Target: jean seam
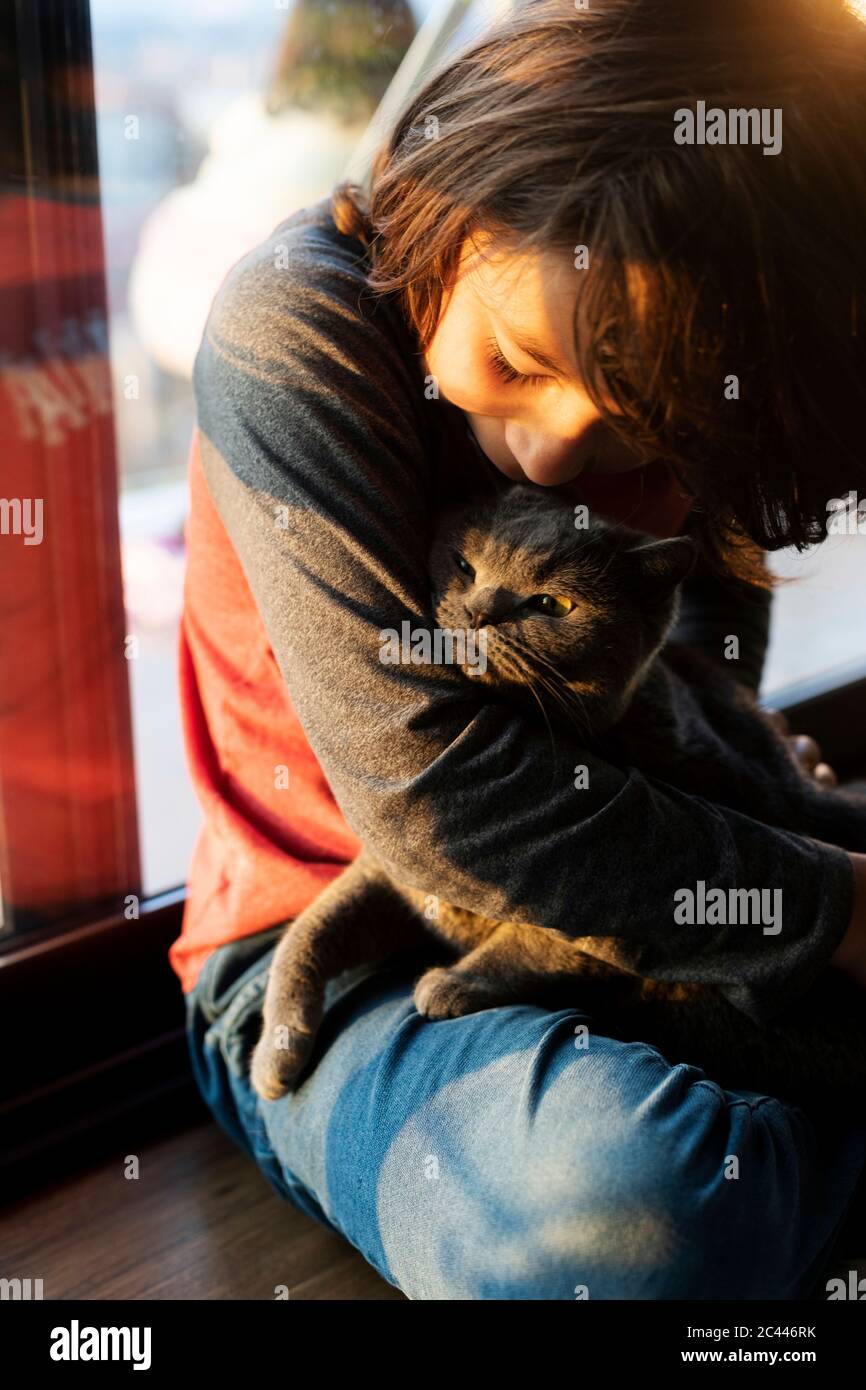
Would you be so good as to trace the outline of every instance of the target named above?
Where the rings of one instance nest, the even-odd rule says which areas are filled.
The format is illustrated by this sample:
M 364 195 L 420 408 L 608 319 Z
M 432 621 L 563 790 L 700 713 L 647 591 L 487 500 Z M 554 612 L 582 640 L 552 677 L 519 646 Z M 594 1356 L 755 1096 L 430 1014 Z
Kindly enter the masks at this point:
M 730 1096 L 728 1090 L 709 1077 L 698 1077 L 689 1083 L 691 1087 L 699 1086 L 710 1089 L 714 1096 L 723 1100 L 728 1108 L 740 1105 L 744 1105 L 753 1113 L 769 1104 L 782 1105 L 788 1109 L 799 1111 L 800 1107 L 770 1095 L 761 1095 L 754 1101 L 741 1096 Z M 670 1070 L 696 1065 L 687 1062 L 671 1063 L 653 1044 L 641 1042 L 636 1044 L 648 1053 L 659 1059 Z
M 219 1016 L 214 995 L 212 978 L 219 954 L 219 948 L 215 948 L 207 957 L 201 967 L 198 979 L 191 993 L 191 998 L 195 1000 L 201 1011 L 212 1026 Z
M 238 1025 L 245 1023 L 257 1000 L 262 1000 L 265 991 L 267 971 L 265 971 L 247 981 L 237 992 L 226 1009 L 219 1013 L 205 1033 L 204 1041 L 205 1045 L 220 1047 L 227 1066 L 231 1069 L 234 1075 L 243 1077 L 248 1075 L 248 1070 L 236 1071 L 229 1056 L 228 1043 L 230 1037 Z
M 708 1078 L 698 1078 L 691 1085 L 711 1088 L 714 1094 L 721 1097 L 729 1108 L 740 1105 L 745 1105 L 753 1113 L 769 1104 L 782 1104 L 791 1109 L 797 1108 L 787 1102 L 783 1102 L 779 1098 L 767 1095 L 761 1095 L 755 1101 L 739 1096 L 731 1097 L 724 1087 Z

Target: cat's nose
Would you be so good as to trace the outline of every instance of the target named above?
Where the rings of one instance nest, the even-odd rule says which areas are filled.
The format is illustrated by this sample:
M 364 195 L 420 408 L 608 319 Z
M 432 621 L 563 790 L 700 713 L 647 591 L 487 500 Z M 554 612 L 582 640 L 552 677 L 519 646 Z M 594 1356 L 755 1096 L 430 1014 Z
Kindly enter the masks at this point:
M 489 623 L 491 619 L 491 613 L 487 605 L 482 605 L 478 607 L 472 607 L 464 605 L 468 620 L 467 626 L 473 629 L 479 629 Z
M 478 629 L 486 625 L 498 622 L 508 604 L 508 595 L 496 585 L 491 585 L 466 594 L 462 601 L 470 628 Z

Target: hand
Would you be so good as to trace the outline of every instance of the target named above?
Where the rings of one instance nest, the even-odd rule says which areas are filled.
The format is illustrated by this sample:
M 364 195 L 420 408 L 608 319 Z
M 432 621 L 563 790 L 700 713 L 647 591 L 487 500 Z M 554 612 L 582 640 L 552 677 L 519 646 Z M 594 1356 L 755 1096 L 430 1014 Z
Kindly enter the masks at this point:
M 787 719 L 781 711 L 767 709 L 766 713 L 778 731 L 785 739 L 793 756 L 800 764 L 802 769 L 820 785 L 831 788 L 838 784 L 838 779 L 833 769 L 823 760 L 820 747 L 814 739 L 807 735 L 791 735 Z

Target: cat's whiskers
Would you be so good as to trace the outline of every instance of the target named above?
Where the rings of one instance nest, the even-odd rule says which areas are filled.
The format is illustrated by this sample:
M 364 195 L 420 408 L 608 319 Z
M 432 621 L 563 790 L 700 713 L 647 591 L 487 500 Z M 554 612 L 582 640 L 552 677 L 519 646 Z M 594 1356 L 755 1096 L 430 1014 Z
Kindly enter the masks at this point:
M 505 674 L 512 674 L 515 670 L 523 686 L 530 692 L 537 703 L 547 726 L 551 745 L 551 754 L 554 761 L 554 772 L 556 749 L 554 733 L 544 704 L 533 685 L 533 674 L 521 660 L 521 653 L 500 629 L 499 635 L 500 639 L 499 647 L 504 648 L 504 656 L 513 658 L 513 666 L 510 671 L 508 659 L 503 663 L 501 659 L 502 654 L 501 650 L 499 664 Z
M 590 737 L 592 732 L 590 721 L 579 693 L 565 681 L 556 667 L 544 654 L 533 651 L 530 655 L 533 662 L 546 668 L 549 673 L 545 680 L 543 671 L 537 670 L 538 677 L 568 715 L 583 728 L 583 732 Z
M 533 680 L 537 681 L 549 694 L 569 718 L 576 723 L 582 724 L 587 735 L 592 731 L 578 695 L 563 680 L 556 668 L 548 659 L 539 653 L 529 650 L 514 637 L 509 637 L 500 630 L 500 639 L 507 644 L 518 663 L 523 680 L 532 691 L 534 698 L 540 699 L 532 685 Z

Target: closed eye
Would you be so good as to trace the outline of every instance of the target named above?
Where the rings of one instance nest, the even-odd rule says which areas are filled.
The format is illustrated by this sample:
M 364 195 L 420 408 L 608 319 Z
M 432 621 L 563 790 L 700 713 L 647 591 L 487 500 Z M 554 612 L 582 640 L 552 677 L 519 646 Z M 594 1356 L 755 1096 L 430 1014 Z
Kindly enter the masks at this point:
M 532 386 L 537 386 L 552 379 L 540 374 L 526 374 L 518 371 L 504 356 L 495 339 L 491 338 L 487 342 L 487 359 L 490 366 L 500 379 L 509 384 L 518 384 Z

